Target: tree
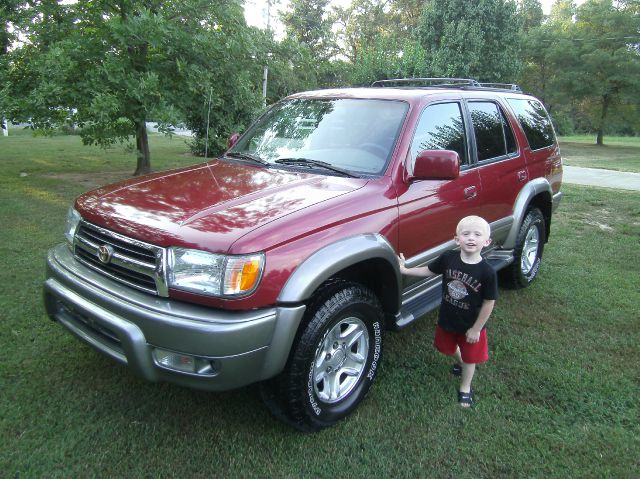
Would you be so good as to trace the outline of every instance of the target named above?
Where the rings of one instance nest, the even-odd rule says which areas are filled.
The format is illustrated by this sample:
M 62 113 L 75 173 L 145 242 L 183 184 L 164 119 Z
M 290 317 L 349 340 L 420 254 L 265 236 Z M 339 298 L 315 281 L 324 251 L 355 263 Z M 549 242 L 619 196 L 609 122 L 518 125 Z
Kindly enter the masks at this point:
M 335 19 L 337 30 L 338 43 L 342 54 L 346 57 L 357 67 L 357 63 L 366 56 L 371 56 L 371 49 L 382 44 L 386 47 L 395 46 L 395 52 L 385 52 L 391 55 L 400 52 L 399 46 L 414 42 L 413 32 L 418 23 L 424 1 L 420 0 L 352 0 L 349 6 L 343 7 L 335 7 Z
M 0 25 L 0 55 L 6 55 L 13 40 L 12 23 L 17 17 L 19 10 L 19 4 L 18 0 L 0 0 L 0 21 L 3 25 Z
M 20 19 L 21 13 L 23 6 L 21 0 L 0 0 L 0 72 L 5 72 L 8 67 L 8 54 L 11 46 L 16 39 L 15 34 L 14 23 Z M 0 106 L 0 123 L 2 130 L 5 126 L 5 114 Z
M 538 19 L 533 6 L 528 12 L 534 11 L 533 17 L 528 13 L 524 4 L 521 6 L 526 32 L 521 43 L 521 57 L 523 65 L 519 82 L 524 89 L 536 95 L 546 104 L 548 109 L 552 112 L 557 103 L 566 103 L 568 83 L 572 81 L 573 67 L 578 63 L 573 50 L 573 43 L 568 32 L 572 25 L 572 20 L 574 9 L 571 1 L 561 0 L 553 4 L 551 14 L 544 22 Z M 563 64 L 565 68 L 558 68 Z
M 418 38 L 427 52 L 431 71 L 438 76 L 472 77 L 484 82 L 512 82 L 520 70 L 519 50 L 521 21 L 518 16 L 516 2 L 509 0 L 440 0 L 426 2 L 417 33 Z
M 333 20 L 328 10 L 330 0 L 291 0 L 289 10 L 282 14 L 281 18 L 286 28 L 287 35 L 297 40 L 307 47 L 315 61 L 326 62 L 335 54 L 334 36 L 332 30 Z
M 575 15 L 575 6 L 573 0 L 555 0 L 551 8 L 550 19 L 558 25 L 563 25 L 568 28 L 572 21 L 573 16 Z
M 556 122 L 557 126 L 562 133 L 571 133 L 574 128 L 583 131 L 595 132 L 597 145 L 603 144 L 603 138 L 612 117 L 625 119 L 625 125 L 616 125 L 619 131 L 626 133 L 634 132 L 632 125 L 640 123 L 638 108 L 640 92 L 640 20 L 637 2 L 618 2 L 614 5 L 611 0 L 591 0 L 576 8 L 570 0 L 558 0 L 553 6 L 550 17 L 539 27 L 531 29 L 523 47 L 525 64 L 522 81 L 524 87 L 545 101 Z
M 266 104 L 271 104 L 290 94 L 300 91 L 318 88 L 318 73 L 317 62 L 312 57 L 309 48 L 299 42 L 293 37 L 286 37 L 280 41 L 275 40 L 272 30 L 261 30 L 253 27 L 251 34 L 252 39 L 251 46 L 251 54 L 256 60 L 252 75 L 259 79 L 262 75 L 263 64 L 268 64 L 269 70 Z
M 210 95 L 216 112 L 211 125 L 213 147 L 223 148 L 228 134 L 251 115 L 251 106 L 257 104 L 257 88 L 248 77 L 250 60 L 248 44 L 249 39 L 241 5 L 238 1 L 218 1 L 192 0 L 180 2 L 153 0 L 101 0 L 60 6 L 55 0 L 32 2 L 28 11 L 28 21 L 20 26 L 27 43 L 11 53 L 6 78 L 0 90 L 0 106 L 12 119 L 29 120 L 34 127 L 47 128 L 70 122 L 80 127 L 84 143 L 106 146 L 135 136 L 137 156 L 136 175 L 149 172 L 151 168 L 146 122 L 153 116 L 165 130 L 183 119 L 202 137 L 206 134 L 207 101 Z
M 544 19 L 543 9 L 539 0 L 520 0 L 517 6 L 517 11 L 518 15 L 521 19 L 522 25 L 522 31 L 526 34 L 532 30 L 541 26 Z
M 382 42 L 389 46 L 390 31 L 388 2 L 384 0 L 353 0 L 348 7 L 336 7 L 336 20 L 341 47 L 341 53 L 347 57 L 353 64 L 357 64 L 365 54 L 365 50 L 369 50 L 376 43 Z
M 640 17 L 633 2 L 619 2 L 615 6 L 611 0 L 590 0 L 577 8 L 574 28 L 576 47 L 580 61 L 578 72 L 581 81 L 574 85 L 574 91 L 577 97 L 589 100 L 593 108 L 588 109 L 596 134 L 596 145 L 602 145 L 605 130 L 611 109 L 622 105 L 623 100 L 630 100 L 637 109 L 640 92 L 640 56 L 638 48 L 640 44 Z
M 352 83 L 359 85 L 368 85 L 377 80 L 400 78 L 423 77 L 430 75 L 429 67 L 426 56 L 426 52 L 418 42 L 408 40 L 399 45 L 394 39 L 381 37 L 370 45 L 363 47 L 358 61 L 353 63 L 351 73 Z

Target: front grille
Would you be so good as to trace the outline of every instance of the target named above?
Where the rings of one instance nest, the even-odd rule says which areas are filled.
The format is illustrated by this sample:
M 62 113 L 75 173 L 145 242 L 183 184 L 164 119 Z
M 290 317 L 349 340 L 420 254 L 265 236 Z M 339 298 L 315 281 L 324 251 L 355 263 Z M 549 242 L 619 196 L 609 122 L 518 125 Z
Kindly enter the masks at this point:
M 82 221 L 77 229 L 74 239 L 74 256 L 81 262 L 92 269 L 110 278 L 142 291 L 156 295 L 167 296 L 166 283 L 163 272 L 164 249 L 159 247 L 130 238 Z M 108 252 L 108 261 L 100 257 L 100 249 Z

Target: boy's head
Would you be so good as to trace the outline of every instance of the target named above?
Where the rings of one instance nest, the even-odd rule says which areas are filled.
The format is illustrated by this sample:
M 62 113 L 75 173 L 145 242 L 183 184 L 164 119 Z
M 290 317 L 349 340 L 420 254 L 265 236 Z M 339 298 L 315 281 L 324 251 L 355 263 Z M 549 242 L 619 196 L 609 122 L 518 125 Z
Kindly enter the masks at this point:
M 466 216 L 460 220 L 456 228 L 456 236 L 465 228 L 471 228 L 475 227 L 475 228 L 483 231 L 488 239 L 491 233 L 489 223 L 480 216 Z
M 486 220 L 478 216 L 468 216 L 461 219 L 456 228 L 455 242 L 460 245 L 462 250 L 469 253 L 480 253 L 483 247 L 488 246 L 491 242 L 490 233 L 491 235 L 490 226 Z

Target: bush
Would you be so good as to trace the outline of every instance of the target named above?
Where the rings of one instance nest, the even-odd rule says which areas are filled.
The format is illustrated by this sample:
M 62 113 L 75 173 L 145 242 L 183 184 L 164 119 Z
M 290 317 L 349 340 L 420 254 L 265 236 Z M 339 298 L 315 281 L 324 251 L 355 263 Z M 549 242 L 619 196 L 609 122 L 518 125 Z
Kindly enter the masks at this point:
M 566 136 L 571 135 L 575 133 L 575 125 L 573 121 L 573 117 L 569 114 L 565 112 L 560 111 L 552 115 L 552 119 L 557 135 Z

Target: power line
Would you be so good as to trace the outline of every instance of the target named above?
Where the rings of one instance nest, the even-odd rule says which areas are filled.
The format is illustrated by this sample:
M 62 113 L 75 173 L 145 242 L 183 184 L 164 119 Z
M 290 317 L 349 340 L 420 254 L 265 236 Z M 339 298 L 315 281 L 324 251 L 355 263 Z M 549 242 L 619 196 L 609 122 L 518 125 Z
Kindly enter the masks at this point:
M 633 40 L 634 41 L 640 42 L 640 35 L 636 36 L 611 37 L 601 37 L 579 38 L 572 38 L 548 39 L 544 39 L 541 41 L 550 42 L 557 42 L 563 40 L 577 42 L 595 42 L 604 40 L 615 41 Z

